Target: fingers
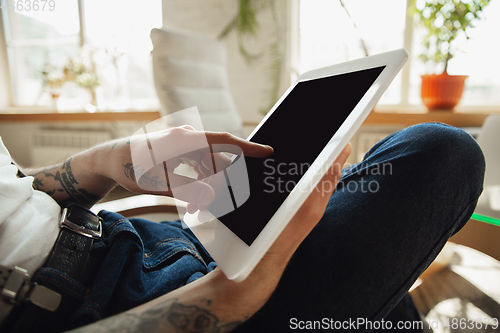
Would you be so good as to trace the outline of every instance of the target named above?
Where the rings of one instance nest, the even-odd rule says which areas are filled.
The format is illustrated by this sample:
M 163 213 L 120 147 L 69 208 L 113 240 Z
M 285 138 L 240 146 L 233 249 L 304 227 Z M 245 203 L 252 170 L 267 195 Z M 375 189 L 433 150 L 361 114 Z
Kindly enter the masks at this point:
M 189 125 L 182 125 L 178 127 L 184 129 L 191 131 L 196 131 L 196 130 L 193 126 Z
M 329 199 L 340 179 L 343 166 L 351 153 L 352 147 L 349 142 L 339 155 L 332 166 L 328 170 L 309 197 L 301 209 L 302 213 L 307 212 L 313 204 L 316 211 L 323 211 L 327 204 Z M 200 180 L 222 170 L 220 166 L 226 167 L 230 165 L 230 159 L 223 154 L 205 154 L 196 169 Z M 211 187 L 209 193 L 210 197 L 204 200 L 199 196 L 193 195 L 186 193 L 182 193 L 184 198 L 198 197 L 196 201 L 179 197 L 174 193 L 175 197 L 189 202 L 187 208 L 188 212 L 193 213 L 198 209 L 202 210 L 207 208 L 214 199 L 218 188 L 217 184 L 209 184 L 201 183 Z M 180 177 L 179 182 L 186 181 Z M 214 166 L 216 170 L 214 173 Z
M 186 209 L 189 214 L 193 214 L 198 210 L 198 206 L 196 204 L 188 203 L 186 207 Z
M 205 132 L 208 143 L 212 146 L 213 152 L 227 152 L 235 154 L 242 154 L 246 156 L 257 157 L 265 157 L 270 155 L 274 151 L 272 147 L 248 141 L 235 136 L 229 133 L 223 132 Z M 240 149 L 236 148 L 239 147 Z
M 179 175 L 169 172 L 169 183 L 174 198 L 187 202 L 198 207 L 207 207 L 214 201 L 215 197 L 215 193 L 212 187 L 208 184 L 204 182 L 197 180 L 193 180 L 192 178 Z
M 207 183 L 188 177 L 176 174 L 168 170 L 164 164 L 160 164 L 146 172 L 139 172 L 143 170 L 136 170 L 135 174 L 137 187 L 136 191 L 141 193 L 162 194 L 170 195 L 177 199 L 191 203 L 201 207 L 206 207 L 212 203 L 215 198 L 215 194 L 213 188 Z
M 341 176 L 342 171 L 343 167 L 346 162 L 352 151 L 352 146 L 349 142 L 344 148 L 337 158 L 334 163 L 329 169 L 323 178 L 321 182 L 328 181 L 333 182 L 335 186 L 332 187 L 335 188 Z M 334 191 L 332 190 L 329 194 L 330 194 Z
M 335 161 L 330 167 L 321 180 L 318 184 L 314 192 L 318 192 L 324 197 L 324 201 L 328 202 L 330 197 L 337 185 L 341 177 L 342 170 L 345 163 L 350 155 L 352 151 L 352 147 L 349 142 L 344 148 Z
M 226 155 L 222 153 L 218 153 L 214 154 L 204 154 L 201 159 L 201 163 L 200 163 L 204 170 L 206 170 L 206 175 L 214 174 L 225 169 L 231 165 L 231 159 Z

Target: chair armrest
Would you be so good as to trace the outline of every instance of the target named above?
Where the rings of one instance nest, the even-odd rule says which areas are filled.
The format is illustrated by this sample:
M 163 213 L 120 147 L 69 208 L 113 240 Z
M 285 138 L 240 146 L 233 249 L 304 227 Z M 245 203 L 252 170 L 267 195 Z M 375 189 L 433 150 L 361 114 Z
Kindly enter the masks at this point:
M 128 218 L 129 217 L 146 214 L 159 213 L 172 213 L 182 215 L 186 213 L 186 203 L 182 201 L 174 199 L 170 197 L 155 195 L 142 194 L 120 199 L 105 202 L 94 205 L 90 210 L 97 214 L 101 210 L 106 210 L 118 213 Z

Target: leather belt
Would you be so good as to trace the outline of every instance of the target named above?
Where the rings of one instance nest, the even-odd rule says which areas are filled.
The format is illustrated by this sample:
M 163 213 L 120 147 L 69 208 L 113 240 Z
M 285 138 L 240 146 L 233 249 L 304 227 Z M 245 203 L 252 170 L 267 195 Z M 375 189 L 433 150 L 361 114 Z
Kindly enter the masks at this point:
M 87 276 L 85 270 L 92 246 L 95 239 L 100 239 L 102 232 L 102 225 L 101 218 L 85 208 L 77 204 L 72 204 L 63 209 L 60 221 L 60 232 L 53 248 L 43 267 L 55 269 L 65 274 L 78 282 L 83 283 Z M 29 301 L 38 306 L 51 311 L 55 311 L 58 307 L 62 297 L 57 293 L 41 285 L 34 283 L 30 285 L 28 272 L 20 267 L 11 268 L 0 265 L 0 283 L 1 297 L 13 304 L 18 304 L 24 301 Z
M 101 218 L 85 208 L 77 204 L 73 204 L 63 209 L 60 221 L 61 230 L 52 251 L 43 267 L 56 269 L 77 281 L 81 283 L 85 273 L 85 268 L 94 240 L 100 238 L 102 234 L 102 229 Z

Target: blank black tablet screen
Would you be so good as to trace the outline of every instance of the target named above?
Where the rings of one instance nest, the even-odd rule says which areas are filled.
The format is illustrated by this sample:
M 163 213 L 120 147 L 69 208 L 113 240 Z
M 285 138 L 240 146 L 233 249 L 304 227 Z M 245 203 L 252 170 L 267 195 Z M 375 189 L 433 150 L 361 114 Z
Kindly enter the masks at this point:
M 373 68 L 302 82 L 295 87 L 253 137 L 251 141 L 269 145 L 274 148 L 274 153 L 267 158 L 258 158 L 244 157 L 248 173 L 250 188 L 250 198 L 235 210 L 218 219 L 242 240 L 250 246 L 307 170 L 317 157 L 386 66 Z

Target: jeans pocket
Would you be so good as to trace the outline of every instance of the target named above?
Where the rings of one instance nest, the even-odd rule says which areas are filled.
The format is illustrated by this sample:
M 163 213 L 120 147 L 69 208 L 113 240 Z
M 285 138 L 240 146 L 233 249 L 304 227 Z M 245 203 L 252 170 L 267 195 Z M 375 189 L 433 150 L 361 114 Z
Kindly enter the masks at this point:
M 145 269 L 155 269 L 157 266 L 173 262 L 182 256 L 188 254 L 205 264 L 199 253 L 191 242 L 183 238 L 168 238 L 153 244 L 150 247 L 144 244 L 144 256 L 143 261 Z

